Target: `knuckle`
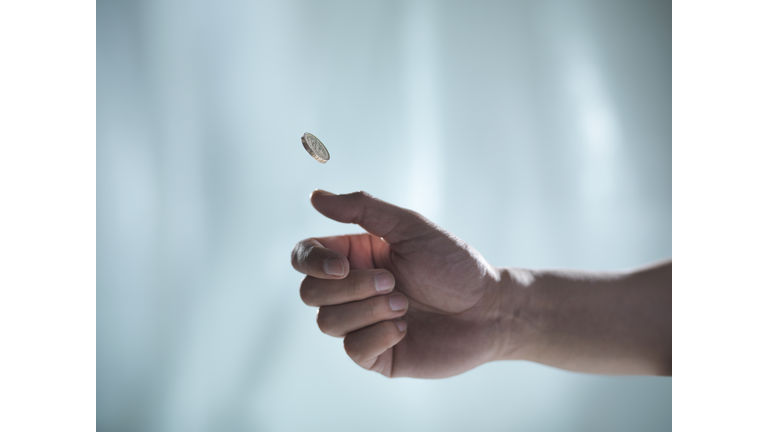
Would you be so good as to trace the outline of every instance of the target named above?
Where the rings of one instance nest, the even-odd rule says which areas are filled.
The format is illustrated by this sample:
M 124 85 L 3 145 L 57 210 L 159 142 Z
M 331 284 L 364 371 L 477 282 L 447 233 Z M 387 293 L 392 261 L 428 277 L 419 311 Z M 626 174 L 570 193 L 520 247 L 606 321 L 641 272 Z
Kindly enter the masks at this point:
M 327 307 L 320 307 L 318 313 L 317 318 L 317 322 L 318 326 L 322 333 L 327 335 L 336 337 L 340 335 L 336 329 L 335 320 L 333 314 L 329 311 Z
M 372 195 L 364 191 L 357 191 L 350 194 L 351 199 L 352 198 L 356 201 L 360 203 L 373 199 Z
M 389 347 L 395 344 L 398 340 L 400 332 L 396 324 L 392 321 L 387 321 L 382 323 L 381 333 L 381 337 L 385 344 Z
M 388 344 L 391 346 L 397 343 L 402 336 L 401 332 L 394 321 L 389 321 L 387 328 L 387 336 Z
M 307 305 L 311 306 L 315 306 L 315 298 L 314 291 L 311 287 L 309 280 L 309 275 L 302 280 L 300 287 L 300 296 L 303 302 Z
M 351 336 L 344 337 L 343 343 L 345 351 L 350 358 L 355 362 L 361 361 L 361 354 L 355 342 L 355 338 Z
M 369 319 L 375 319 L 379 318 L 381 307 L 380 308 L 381 299 L 387 300 L 386 297 L 377 297 L 368 300 L 364 302 L 365 306 L 365 313 Z
M 364 278 L 360 276 L 361 275 L 356 273 L 352 274 L 352 272 L 348 277 L 348 283 L 346 286 L 346 292 L 347 298 L 354 299 L 361 298 L 365 291 L 365 287 Z
M 316 321 L 319 328 L 323 333 L 328 334 L 328 330 L 330 326 L 330 322 L 329 324 L 327 309 L 321 306 L 318 310 Z

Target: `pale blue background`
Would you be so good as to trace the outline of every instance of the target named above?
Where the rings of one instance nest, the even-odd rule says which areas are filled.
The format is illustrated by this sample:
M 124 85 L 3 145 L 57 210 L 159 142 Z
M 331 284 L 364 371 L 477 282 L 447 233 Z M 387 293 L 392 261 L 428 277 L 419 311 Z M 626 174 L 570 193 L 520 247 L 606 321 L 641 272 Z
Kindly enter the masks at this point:
M 420 212 L 473 245 L 494 265 L 545 268 L 623 269 L 671 255 L 671 4 L 667 1 L 385 1 L 105 0 L 97 2 L 98 180 L 97 407 L 99 431 L 455 431 L 659 431 L 671 429 L 671 378 L 609 377 L 570 373 L 526 362 L 499 362 L 444 380 L 387 379 L 357 367 L 345 354 L 340 340 L 321 334 L 314 323 L 315 310 L 304 305 L 297 294 L 301 276 L 290 267 L 289 252 L 304 237 L 356 232 L 360 229 L 326 220 L 311 208 L 307 195 L 317 187 L 339 193 L 361 190 Z M 323 166 L 306 154 L 298 138 L 308 130 L 324 141 L 333 157 Z

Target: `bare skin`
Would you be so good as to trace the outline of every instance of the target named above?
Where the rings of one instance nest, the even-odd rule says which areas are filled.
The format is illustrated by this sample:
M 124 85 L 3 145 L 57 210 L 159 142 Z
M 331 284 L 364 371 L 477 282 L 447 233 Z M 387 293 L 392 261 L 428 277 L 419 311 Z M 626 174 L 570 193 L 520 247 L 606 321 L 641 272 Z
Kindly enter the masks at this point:
M 363 192 L 339 195 L 317 190 L 311 196 L 311 203 L 320 213 L 339 222 L 356 223 L 371 233 L 307 239 L 298 243 L 292 253 L 293 268 L 306 275 L 299 290 L 304 303 L 318 307 L 318 325 L 323 333 L 344 338 L 344 347 L 350 358 L 362 367 L 392 377 L 440 378 L 456 375 L 493 360 L 527 360 L 580 372 L 614 374 L 671 375 L 671 260 L 629 272 L 538 271 L 493 267 L 473 248 L 417 213 L 379 200 Z

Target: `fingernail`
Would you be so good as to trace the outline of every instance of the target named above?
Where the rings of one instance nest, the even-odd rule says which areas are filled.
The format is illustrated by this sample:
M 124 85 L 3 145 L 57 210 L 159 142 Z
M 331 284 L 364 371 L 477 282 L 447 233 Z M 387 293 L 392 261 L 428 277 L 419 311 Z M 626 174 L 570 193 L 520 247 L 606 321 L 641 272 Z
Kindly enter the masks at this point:
M 313 194 L 315 193 L 327 196 L 335 196 L 336 194 L 320 189 L 316 189 L 313 193 Z
M 375 276 L 375 289 L 380 292 L 390 291 L 394 287 L 395 283 L 393 276 L 389 273 L 380 273 Z
M 389 300 L 392 311 L 400 311 L 405 309 L 407 305 L 407 301 L 405 297 L 401 295 L 392 295 Z
M 396 320 L 395 323 L 400 331 L 400 332 L 404 332 L 405 331 L 407 327 L 407 323 L 403 320 Z
M 342 261 L 339 259 L 326 259 L 323 265 L 324 270 L 327 274 L 336 276 L 340 276 L 344 274 L 344 269 Z

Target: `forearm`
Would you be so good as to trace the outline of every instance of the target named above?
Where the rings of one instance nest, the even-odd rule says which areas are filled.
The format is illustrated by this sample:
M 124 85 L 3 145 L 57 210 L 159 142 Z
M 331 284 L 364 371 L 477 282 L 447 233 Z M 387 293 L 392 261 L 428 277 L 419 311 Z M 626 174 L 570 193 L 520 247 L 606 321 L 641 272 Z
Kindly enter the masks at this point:
M 615 374 L 672 375 L 671 324 L 671 283 L 672 269 L 671 260 L 629 272 L 532 271 L 513 269 L 501 269 L 500 294 L 500 313 L 508 315 L 499 322 L 505 339 L 498 358 L 528 360 L 578 372 Z

